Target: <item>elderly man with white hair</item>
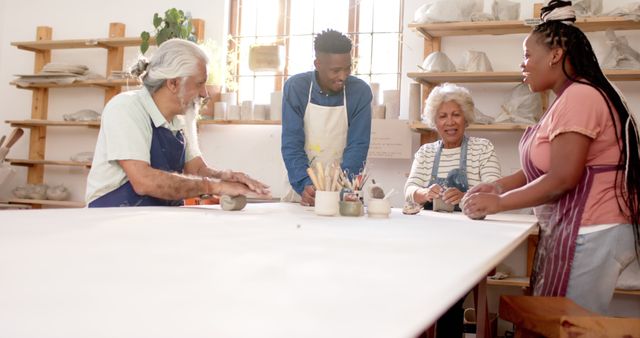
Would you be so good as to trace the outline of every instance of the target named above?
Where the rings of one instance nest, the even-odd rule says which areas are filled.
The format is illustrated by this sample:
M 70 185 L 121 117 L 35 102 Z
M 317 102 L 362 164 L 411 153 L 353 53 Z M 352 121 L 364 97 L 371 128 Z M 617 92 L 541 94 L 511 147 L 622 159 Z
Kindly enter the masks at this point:
M 121 93 L 110 100 L 103 110 L 101 125 L 91 170 L 88 177 L 86 199 L 89 207 L 146 206 L 174 206 L 183 204 L 183 199 L 201 196 L 220 195 L 254 195 L 258 197 L 271 197 L 267 186 L 243 173 L 226 170 L 218 170 L 208 166 L 202 157 L 197 141 L 195 118 L 202 99 L 208 96 L 206 88 L 208 57 L 199 46 L 186 40 L 173 39 L 163 43 L 149 60 L 142 58 L 132 69 L 132 74 L 139 76 L 144 86 L 140 89 Z
M 405 185 L 405 201 L 430 208 L 434 198 L 442 198 L 443 202 L 457 206 L 468 189 L 482 182 L 489 182 L 499 179 L 501 175 L 500 165 L 491 142 L 486 139 L 466 136 L 465 131 L 467 126 L 474 121 L 474 104 L 469 91 L 465 88 L 453 84 L 445 83 L 433 89 L 426 101 L 423 116 L 429 126 L 436 129 L 441 139 L 432 143 L 425 144 L 416 152 L 409 177 Z

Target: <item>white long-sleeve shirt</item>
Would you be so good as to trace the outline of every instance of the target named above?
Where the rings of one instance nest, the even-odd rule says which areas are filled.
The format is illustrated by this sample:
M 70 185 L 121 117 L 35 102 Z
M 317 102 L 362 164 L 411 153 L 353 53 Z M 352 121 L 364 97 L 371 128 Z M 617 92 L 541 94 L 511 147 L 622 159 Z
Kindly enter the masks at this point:
M 495 152 L 493 144 L 487 139 L 474 137 L 469 137 L 467 152 L 467 177 L 470 188 L 482 182 L 491 182 L 501 178 L 501 168 Z M 414 192 L 420 188 L 425 188 L 429 186 L 435 156 L 439 146 L 439 142 L 423 144 L 415 154 L 410 174 L 405 185 L 405 201 L 414 202 L 413 198 Z M 461 147 L 447 149 L 443 148 L 441 154 L 437 177 L 446 178 L 448 173 L 454 169 L 459 168 L 460 163 Z

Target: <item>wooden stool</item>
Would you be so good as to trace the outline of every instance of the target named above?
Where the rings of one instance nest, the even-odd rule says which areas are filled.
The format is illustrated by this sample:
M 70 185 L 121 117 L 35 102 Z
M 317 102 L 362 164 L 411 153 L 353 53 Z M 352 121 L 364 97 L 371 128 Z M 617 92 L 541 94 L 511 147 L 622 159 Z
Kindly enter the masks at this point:
M 591 337 L 622 337 L 627 338 L 640 337 L 640 319 L 630 318 L 617 318 L 601 316 L 578 305 L 568 298 L 558 297 L 505 296 L 500 296 L 499 317 L 513 323 L 516 327 L 515 338 L 545 337 L 557 338 L 580 337 L 586 338 Z

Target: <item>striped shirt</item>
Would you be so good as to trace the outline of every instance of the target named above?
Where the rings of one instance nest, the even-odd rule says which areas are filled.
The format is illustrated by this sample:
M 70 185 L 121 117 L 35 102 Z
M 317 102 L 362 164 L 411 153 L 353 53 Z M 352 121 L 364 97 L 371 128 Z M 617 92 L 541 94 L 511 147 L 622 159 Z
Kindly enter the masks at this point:
M 469 137 L 467 152 L 467 177 L 470 188 L 482 182 L 491 182 L 501 178 L 501 169 L 492 143 L 486 139 L 474 137 Z M 405 200 L 413 203 L 413 198 L 414 192 L 420 188 L 425 188 L 429 186 L 434 159 L 440 142 L 435 142 L 422 145 L 416 153 L 414 159 L 409 177 L 405 185 Z M 442 150 L 437 177 L 446 178 L 448 173 L 454 169 L 459 168 L 460 164 L 461 147 Z

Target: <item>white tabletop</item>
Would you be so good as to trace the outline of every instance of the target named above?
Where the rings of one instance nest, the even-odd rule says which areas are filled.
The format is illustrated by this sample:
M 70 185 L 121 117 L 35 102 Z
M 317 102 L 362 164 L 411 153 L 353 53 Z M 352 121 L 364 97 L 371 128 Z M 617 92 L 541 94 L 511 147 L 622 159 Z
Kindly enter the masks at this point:
M 409 217 L 394 209 L 389 219 L 315 216 L 312 209 L 290 204 L 250 204 L 241 212 L 225 212 L 217 206 L 190 208 L 132 208 L 29 210 L 0 211 L 0 336 L 5 337 L 296 337 L 413 337 L 437 319 L 447 308 L 468 291 L 523 240 L 536 221 L 530 216 L 496 216 L 484 221 L 471 221 L 462 215 L 428 212 Z

